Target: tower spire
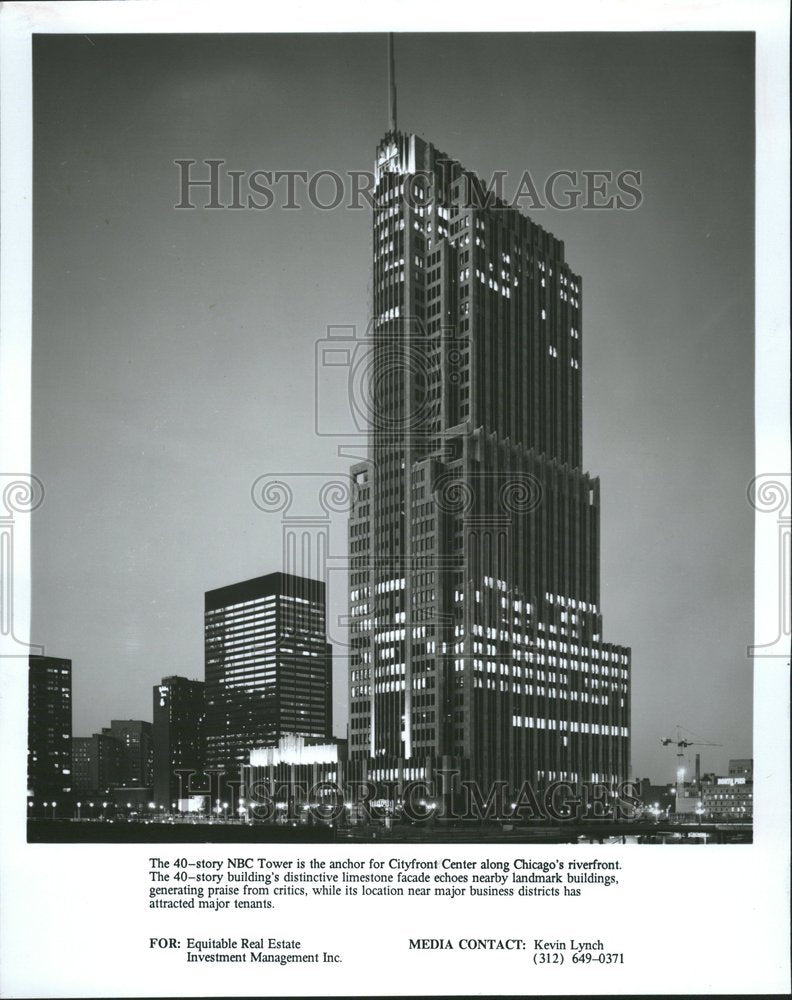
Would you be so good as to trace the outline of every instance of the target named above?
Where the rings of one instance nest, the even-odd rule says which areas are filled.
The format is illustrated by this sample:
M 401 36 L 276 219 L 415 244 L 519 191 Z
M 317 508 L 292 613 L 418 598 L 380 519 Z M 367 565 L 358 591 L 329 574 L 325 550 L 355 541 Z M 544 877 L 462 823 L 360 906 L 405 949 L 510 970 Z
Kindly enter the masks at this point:
M 391 133 L 395 133 L 397 129 L 397 104 L 395 74 L 394 43 L 393 33 L 388 33 L 388 88 L 389 110 L 389 129 Z

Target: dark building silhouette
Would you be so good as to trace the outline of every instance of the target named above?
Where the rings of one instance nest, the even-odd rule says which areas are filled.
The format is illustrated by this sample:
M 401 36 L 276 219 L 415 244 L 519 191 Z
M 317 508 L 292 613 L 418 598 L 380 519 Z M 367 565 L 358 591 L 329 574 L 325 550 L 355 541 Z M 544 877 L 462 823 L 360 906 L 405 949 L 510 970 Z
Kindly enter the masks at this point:
M 377 149 L 374 221 L 373 327 L 365 345 L 369 375 L 367 460 L 352 467 L 355 495 L 350 521 L 350 758 L 370 761 L 372 778 L 425 777 L 440 762 L 484 783 L 502 780 L 515 789 L 528 779 L 540 786 L 553 780 L 614 782 L 627 777 L 630 741 L 630 650 L 604 642 L 600 600 L 600 486 L 582 467 L 582 279 L 569 268 L 562 241 L 484 190 L 481 180 L 418 136 L 397 131 L 394 124 Z
M 251 749 L 276 745 L 284 734 L 312 737 L 332 736 L 332 650 L 326 639 L 325 583 L 285 573 L 278 572 L 205 593 L 206 765 L 237 777 L 240 765 L 248 763 Z
M 50 816 L 53 802 L 65 804 L 64 798 L 71 792 L 71 752 L 72 724 L 71 681 L 72 665 L 70 660 L 48 656 L 30 655 L 28 667 L 28 807 L 31 815 L 45 814 L 44 802 L 48 802 L 46 814 Z
M 186 774 L 179 775 L 179 771 L 194 771 L 198 782 L 205 766 L 205 742 L 204 723 L 205 709 L 204 682 L 171 675 L 153 687 L 153 799 L 157 808 L 172 809 L 174 803 L 189 796 L 190 780 Z
M 674 811 L 675 801 L 675 786 L 671 784 L 657 785 L 652 783 L 650 779 L 645 778 L 636 780 L 637 788 L 635 792 L 645 810 L 652 812 L 657 816 L 666 815 Z
M 72 766 L 73 788 L 75 793 L 99 795 L 105 795 L 115 788 L 123 784 L 128 768 L 126 757 L 126 747 L 114 736 L 103 732 L 87 737 L 72 737 Z
M 121 783 L 126 785 L 151 787 L 153 778 L 153 754 L 152 723 L 140 720 L 112 720 L 110 727 L 102 728 L 102 735 L 111 737 L 117 741 L 122 748 L 122 772 Z
M 71 743 L 71 756 L 72 786 L 75 792 L 79 793 L 91 790 L 94 786 L 92 784 L 92 773 L 94 769 L 92 765 L 93 750 L 91 745 L 92 737 L 73 737 Z

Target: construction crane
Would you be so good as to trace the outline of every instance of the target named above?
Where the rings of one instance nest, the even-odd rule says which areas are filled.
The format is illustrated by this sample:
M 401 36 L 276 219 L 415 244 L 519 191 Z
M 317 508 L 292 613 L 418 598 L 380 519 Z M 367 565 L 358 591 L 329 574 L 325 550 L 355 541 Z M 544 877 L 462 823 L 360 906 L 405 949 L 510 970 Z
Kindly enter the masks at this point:
M 699 738 L 690 739 L 682 735 L 683 731 L 689 736 L 695 737 L 698 735 L 677 724 L 676 729 L 676 738 L 668 737 L 661 738 L 661 745 L 665 747 L 673 745 L 677 748 L 676 756 L 680 759 L 684 758 L 686 748 L 693 746 L 707 746 L 718 747 L 723 745 Z M 685 788 L 684 781 L 685 771 L 684 767 L 678 767 L 676 778 L 676 796 L 677 808 L 685 794 Z M 696 787 L 699 782 L 699 765 L 697 756 L 696 777 Z
M 690 740 L 682 736 L 682 730 L 692 736 L 697 735 L 677 724 L 676 729 L 676 739 L 669 737 L 661 738 L 661 745 L 664 746 L 674 745 L 678 748 L 676 756 L 681 758 L 685 756 L 684 751 L 687 747 L 694 746 L 708 746 L 719 747 L 723 745 L 721 744 L 699 739 Z

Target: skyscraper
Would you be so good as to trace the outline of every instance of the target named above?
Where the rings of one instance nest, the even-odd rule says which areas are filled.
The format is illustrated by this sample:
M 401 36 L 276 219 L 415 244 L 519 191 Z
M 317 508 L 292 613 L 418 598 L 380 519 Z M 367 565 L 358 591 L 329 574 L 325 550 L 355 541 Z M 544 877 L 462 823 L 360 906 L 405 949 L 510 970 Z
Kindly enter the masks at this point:
M 30 655 L 28 667 L 28 800 L 30 812 L 36 814 L 43 813 L 43 803 L 61 802 L 65 806 L 64 796 L 71 791 L 71 749 L 72 727 L 71 684 L 71 660 L 46 656 Z
M 187 776 L 179 777 L 179 771 L 203 772 L 205 765 L 205 744 L 204 723 L 205 711 L 204 682 L 171 675 L 153 687 L 153 798 L 156 805 L 170 811 L 173 803 L 188 796 Z
M 309 737 L 332 737 L 332 649 L 326 639 L 325 583 L 285 573 L 278 572 L 205 593 L 206 764 L 209 769 L 219 768 L 228 775 L 237 776 L 240 765 L 248 763 L 251 749 L 277 745 L 282 735 L 291 734 Z
M 614 782 L 627 777 L 629 757 L 630 651 L 603 641 L 599 573 L 600 483 L 582 468 L 582 279 L 567 265 L 563 243 L 488 191 L 480 179 L 418 136 L 396 130 L 394 86 L 390 87 L 391 128 L 377 147 L 374 196 L 373 323 L 369 353 L 369 456 L 351 469 L 356 492 L 350 519 L 350 758 L 374 760 L 374 777 L 425 777 L 439 761 L 485 784 L 501 780 L 516 788 L 526 781 Z

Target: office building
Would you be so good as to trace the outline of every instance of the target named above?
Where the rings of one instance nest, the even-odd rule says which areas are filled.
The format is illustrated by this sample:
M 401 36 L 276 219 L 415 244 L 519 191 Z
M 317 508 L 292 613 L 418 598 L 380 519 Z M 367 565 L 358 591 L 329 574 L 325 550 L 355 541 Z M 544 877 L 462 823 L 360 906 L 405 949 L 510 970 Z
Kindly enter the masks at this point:
M 111 790 L 123 784 L 128 769 L 125 746 L 115 737 L 104 732 L 87 737 L 73 737 L 72 742 L 72 767 L 74 792 L 82 794 L 105 795 Z
M 123 749 L 123 765 L 122 784 L 151 787 L 153 775 L 153 752 L 152 723 L 140 720 L 112 720 L 110 727 L 102 728 L 102 734 L 116 740 Z
M 201 780 L 205 764 L 205 744 L 204 723 L 205 709 L 204 682 L 177 676 L 164 677 L 153 689 L 153 799 L 157 807 L 170 810 L 182 800 L 189 799 L 191 786 Z M 192 782 L 187 772 L 195 772 L 195 778 Z
M 72 687 L 72 663 L 67 659 L 37 655 L 30 655 L 28 665 L 28 808 L 32 816 L 45 814 L 44 802 L 48 802 L 46 814 L 51 815 L 52 803 L 62 802 L 71 791 Z
M 481 180 L 419 136 L 397 131 L 394 111 L 391 127 L 375 153 L 373 327 L 369 343 L 368 457 L 351 469 L 356 491 L 349 527 L 351 651 L 349 686 L 351 759 L 370 760 L 372 778 L 424 777 L 441 762 L 485 784 L 501 780 L 516 789 L 525 781 L 617 782 L 628 775 L 630 736 L 630 650 L 605 642 L 600 604 L 600 483 L 582 468 L 582 279 L 568 265 L 563 242 L 486 191 Z
M 236 779 L 240 766 L 249 762 L 251 750 L 276 745 L 285 734 L 309 737 L 330 737 L 332 733 L 331 707 L 332 689 L 332 650 L 326 639 L 325 583 L 278 572 L 205 593 L 206 764 L 209 769 L 219 769 Z

